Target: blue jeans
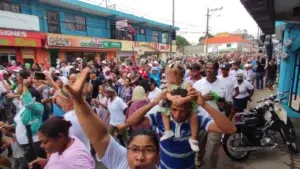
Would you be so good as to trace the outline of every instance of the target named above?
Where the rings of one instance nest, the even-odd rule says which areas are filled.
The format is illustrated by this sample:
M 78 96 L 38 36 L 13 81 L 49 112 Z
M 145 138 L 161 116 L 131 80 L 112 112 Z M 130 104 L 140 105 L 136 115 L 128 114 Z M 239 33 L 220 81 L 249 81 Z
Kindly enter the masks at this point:
M 263 85 L 264 81 L 263 83 L 264 79 L 263 81 L 264 73 L 265 72 L 256 72 L 256 85 L 257 89 L 263 89 L 264 88 Z

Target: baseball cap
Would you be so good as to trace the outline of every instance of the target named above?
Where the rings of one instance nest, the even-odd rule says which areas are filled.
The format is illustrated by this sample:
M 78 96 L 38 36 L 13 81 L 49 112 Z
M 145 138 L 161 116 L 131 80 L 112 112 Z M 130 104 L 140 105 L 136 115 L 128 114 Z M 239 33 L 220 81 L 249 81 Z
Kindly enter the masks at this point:
M 222 64 L 220 68 L 223 69 L 230 69 L 231 68 L 230 64 L 223 64 L 223 66 Z

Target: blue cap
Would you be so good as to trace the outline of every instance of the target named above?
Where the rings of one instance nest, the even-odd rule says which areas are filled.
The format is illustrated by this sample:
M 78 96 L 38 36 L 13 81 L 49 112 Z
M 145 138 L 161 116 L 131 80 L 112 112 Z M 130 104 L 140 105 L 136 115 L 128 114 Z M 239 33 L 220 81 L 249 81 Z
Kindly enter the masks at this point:
M 223 69 L 230 69 L 231 67 L 231 65 L 229 64 L 223 64 L 223 66 L 222 64 L 220 68 Z

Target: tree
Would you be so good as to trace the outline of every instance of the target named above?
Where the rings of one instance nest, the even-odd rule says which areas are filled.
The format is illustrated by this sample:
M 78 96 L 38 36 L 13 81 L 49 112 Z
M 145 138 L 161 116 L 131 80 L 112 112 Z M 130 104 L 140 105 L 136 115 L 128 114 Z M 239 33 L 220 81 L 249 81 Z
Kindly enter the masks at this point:
M 187 39 L 179 35 L 177 35 L 176 40 L 176 45 L 181 47 L 190 45 L 190 43 L 186 40 Z
M 199 40 L 200 45 L 202 42 L 202 40 L 206 39 L 206 38 L 205 34 L 203 37 L 202 35 L 199 39 Z M 209 33 L 208 34 L 208 38 L 210 38 L 215 37 Z

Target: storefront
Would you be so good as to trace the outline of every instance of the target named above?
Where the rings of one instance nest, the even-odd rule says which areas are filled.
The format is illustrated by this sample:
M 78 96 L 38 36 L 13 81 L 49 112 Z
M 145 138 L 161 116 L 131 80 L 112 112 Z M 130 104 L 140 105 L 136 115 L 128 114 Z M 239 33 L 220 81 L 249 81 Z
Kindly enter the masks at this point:
M 30 63 L 37 62 L 37 56 L 41 57 L 44 61 L 45 57 L 45 53 L 46 53 L 42 47 L 42 41 L 45 40 L 45 34 L 43 33 L 37 32 L 33 32 L 17 30 L 4 29 L 0 29 L 0 65 L 4 65 L 10 62 Z
M 55 34 L 47 34 L 47 41 L 46 48 L 49 49 L 51 64 L 55 65 L 57 59 L 63 60 L 68 62 L 72 62 L 78 57 L 82 58 L 87 61 L 93 60 L 97 57 L 101 58 L 101 60 L 112 60 L 116 57 L 116 52 L 122 48 L 122 43 L 120 42 L 110 40 L 106 39 L 96 38 L 85 37 L 65 35 Z

